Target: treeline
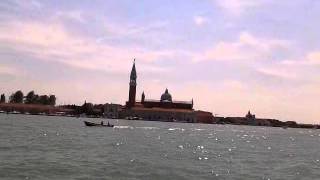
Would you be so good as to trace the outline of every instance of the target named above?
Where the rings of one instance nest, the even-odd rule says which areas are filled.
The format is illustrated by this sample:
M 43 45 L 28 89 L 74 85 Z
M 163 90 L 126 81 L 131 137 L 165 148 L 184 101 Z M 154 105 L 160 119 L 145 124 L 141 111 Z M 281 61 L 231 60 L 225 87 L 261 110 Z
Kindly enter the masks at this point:
M 32 91 L 30 91 L 25 97 L 21 90 L 19 90 L 14 93 L 11 94 L 8 101 L 10 103 L 16 103 L 33 104 L 50 105 L 54 106 L 56 103 L 56 96 L 54 95 L 39 95 L 34 93 L 36 92 Z M 6 99 L 5 94 L 1 94 L 0 101 L 0 103 L 4 103 L 7 102 Z
M 94 104 L 85 102 L 83 105 L 79 106 L 75 105 L 76 104 L 69 105 L 65 105 L 59 106 L 59 107 L 67 109 L 72 109 L 74 114 L 77 115 L 86 114 L 84 115 L 95 116 L 102 116 L 104 111 L 104 105 L 102 104 Z

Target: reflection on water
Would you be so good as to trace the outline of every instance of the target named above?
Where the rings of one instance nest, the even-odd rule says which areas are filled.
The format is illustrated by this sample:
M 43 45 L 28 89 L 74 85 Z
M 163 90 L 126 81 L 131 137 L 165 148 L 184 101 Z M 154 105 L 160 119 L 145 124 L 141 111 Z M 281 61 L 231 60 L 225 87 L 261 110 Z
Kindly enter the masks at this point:
M 113 128 L 85 127 L 81 118 L 50 117 L 42 116 L 8 115 L 0 114 L 0 175 L 1 179 L 273 179 L 316 179 L 320 177 L 320 130 L 288 129 L 224 125 L 186 124 L 155 122 L 116 120 L 107 120 L 116 126 Z M 99 123 L 102 119 L 90 119 Z

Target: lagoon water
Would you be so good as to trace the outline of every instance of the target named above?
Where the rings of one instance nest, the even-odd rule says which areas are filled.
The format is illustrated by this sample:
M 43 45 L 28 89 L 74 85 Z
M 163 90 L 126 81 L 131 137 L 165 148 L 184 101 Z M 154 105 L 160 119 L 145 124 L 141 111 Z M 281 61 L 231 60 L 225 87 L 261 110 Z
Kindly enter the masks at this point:
M 113 128 L 85 127 L 82 121 L 88 120 L 100 123 L 101 119 L 89 119 L 75 118 L 0 114 L 0 179 L 37 179 L 41 180 L 50 179 L 157 179 L 252 179 L 268 180 L 283 179 L 320 179 L 320 131 L 304 129 L 284 129 L 278 128 L 223 125 L 189 124 L 142 121 L 108 120 L 117 126 Z

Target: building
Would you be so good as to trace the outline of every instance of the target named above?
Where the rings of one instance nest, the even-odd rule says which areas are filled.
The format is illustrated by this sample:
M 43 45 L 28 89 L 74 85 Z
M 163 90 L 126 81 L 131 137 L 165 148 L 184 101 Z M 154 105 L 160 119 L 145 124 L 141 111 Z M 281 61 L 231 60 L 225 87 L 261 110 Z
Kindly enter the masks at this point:
M 201 111 L 202 116 L 197 116 L 197 111 L 194 111 L 193 107 L 194 103 L 192 97 L 190 101 L 175 101 L 167 88 L 161 96 L 159 100 L 151 99 L 146 99 L 146 94 L 143 92 L 141 96 L 141 101 L 136 101 L 137 72 L 136 70 L 135 61 L 134 61 L 130 75 L 129 88 L 129 97 L 124 109 L 121 111 L 120 116 L 122 118 L 135 119 L 139 119 L 159 121 L 185 122 L 197 122 L 197 117 L 202 117 L 206 118 L 205 122 L 209 121 L 207 116 L 203 116 L 203 111 Z
M 256 118 L 254 114 L 251 114 L 250 110 L 249 110 L 245 117 L 245 118 L 248 122 L 249 125 L 257 125 L 257 123 Z
M 122 106 L 118 104 L 112 104 L 106 103 L 105 105 L 104 103 L 103 110 L 103 115 L 105 118 L 118 119 L 119 117 L 119 113 L 122 109 Z

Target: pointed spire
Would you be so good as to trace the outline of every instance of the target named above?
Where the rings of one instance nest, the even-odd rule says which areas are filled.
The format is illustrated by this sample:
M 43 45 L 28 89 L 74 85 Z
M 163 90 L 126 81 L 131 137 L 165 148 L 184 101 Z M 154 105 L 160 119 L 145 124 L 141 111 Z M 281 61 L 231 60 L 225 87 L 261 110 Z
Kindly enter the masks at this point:
M 169 93 L 167 88 L 166 87 L 165 93 L 168 94 Z
M 135 65 L 135 58 L 134 60 L 131 72 L 130 77 L 131 80 L 136 80 L 137 79 L 137 75 Z

